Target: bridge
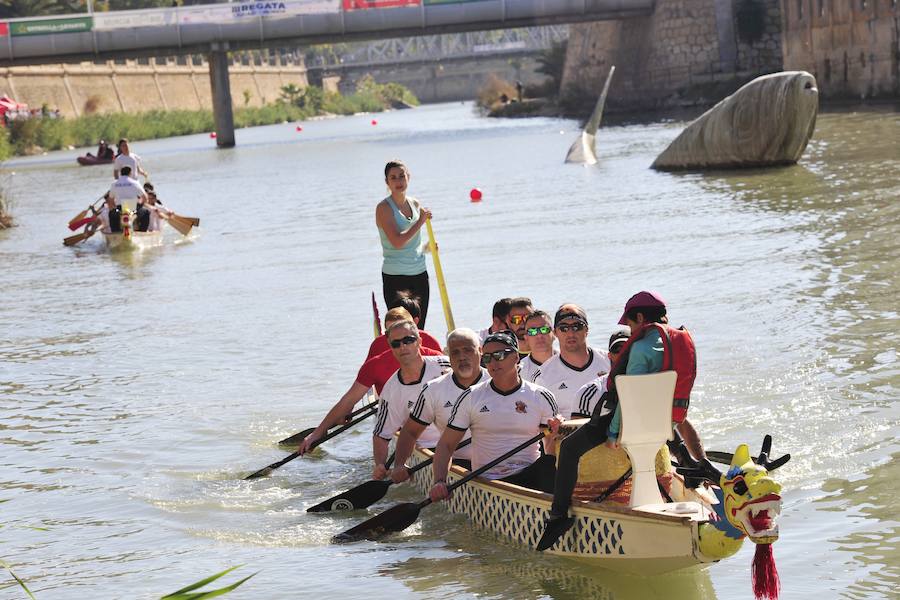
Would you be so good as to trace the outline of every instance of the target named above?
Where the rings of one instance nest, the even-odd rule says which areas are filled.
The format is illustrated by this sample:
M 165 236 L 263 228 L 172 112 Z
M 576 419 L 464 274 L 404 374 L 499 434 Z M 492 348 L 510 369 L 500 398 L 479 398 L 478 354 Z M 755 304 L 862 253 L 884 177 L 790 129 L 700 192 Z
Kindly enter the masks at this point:
M 0 37 L 6 37 L 6 44 L 0 43 L 0 66 L 118 59 L 131 57 L 202 53 L 208 56 L 218 146 L 223 147 L 235 145 L 227 52 L 236 50 L 295 45 L 307 45 L 464 32 L 619 19 L 650 15 L 656 0 L 262 0 L 246 2 L 23 19 L 0 23 Z

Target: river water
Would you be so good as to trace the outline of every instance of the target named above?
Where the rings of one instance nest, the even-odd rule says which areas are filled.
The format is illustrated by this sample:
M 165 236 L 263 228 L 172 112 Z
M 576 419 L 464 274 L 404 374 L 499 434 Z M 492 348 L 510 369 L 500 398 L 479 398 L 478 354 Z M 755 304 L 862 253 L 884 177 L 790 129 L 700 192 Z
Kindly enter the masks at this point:
M 668 598 L 750 598 L 750 542 L 737 556 L 708 568 L 655 578 L 624 577 L 508 545 L 433 506 L 415 527 L 385 542 L 333 547 L 328 539 L 365 515 L 308 515 L 305 508 L 367 478 L 368 426 L 253 483 L 240 477 L 285 455 L 273 442 L 314 423 L 351 383 L 371 337 L 370 291 L 380 292 L 380 251 L 373 221 L 374 205 L 384 194 L 382 164 L 398 156 L 412 167 L 411 192 L 431 207 L 456 323 L 480 329 L 489 323 L 491 304 L 501 296 L 529 295 L 547 311 L 568 300 L 584 305 L 591 321 L 591 343 L 602 348 L 630 294 L 649 287 L 667 298 L 673 323 L 689 325 L 699 345 L 700 369 L 690 413 L 708 448 L 731 451 L 743 441 L 756 450 L 765 432 L 774 434 L 774 453 L 791 452 L 793 460 L 776 473 L 785 486 L 781 538 L 774 547 L 785 598 L 895 598 L 900 584 L 900 443 L 899 279 L 900 259 L 900 117 L 890 112 L 822 114 L 803 161 L 791 168 L 708 174 L 664 174 L 647 169 L 684 122 L 610 126 L 598 135 L 599 165 L 586 167 L 561 163 L 578 127 L 567 119 L 489 120 L 476 117 L 470 105 L 450 104 L 380 115 L 345 118 L 238 131 L 236 149 L 220 152 L 206 135 L 135 143 L 164 202 L 203 221 L 193 238 L 135 255 L 111 256 L 95 238 L 76 249 L 61 246 L 66 222 L 109 186 L 111 168 L 74 166 L 75 151 L 7 162 L 2 176 L 19 226 L 0 234 L 0 553 L 39 598 L 153 598 L 233 565 L 246 565 L 225 580 L 259 571 L 232 598 Z M 427 328 L 441 336 L 446 329 L 435 289 Z M 0 597 L 25 597 L 3 570 Z M 417 496 L 398 488 L 372 511 Z M 485 195 L 480 205 L 468 202 L 468 191 L 477 185 Z

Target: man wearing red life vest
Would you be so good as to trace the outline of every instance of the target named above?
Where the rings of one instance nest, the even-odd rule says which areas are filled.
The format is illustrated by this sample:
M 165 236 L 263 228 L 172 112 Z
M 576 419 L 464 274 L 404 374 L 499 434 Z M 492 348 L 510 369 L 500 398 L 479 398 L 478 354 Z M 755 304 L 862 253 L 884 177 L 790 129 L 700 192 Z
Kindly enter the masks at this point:
M 619 413 L 618 400 L 615 390 L 615 376 L 621 374 L 633 375 L 675 370 L 677 374 L 675 393 L 673 401 L 673 424 L 696 459 L 706 456 L 694 429 L 686 419 L 690 391 L 696 375 L 696 354 L 693 342 L 686 330 L 673 328 L 668 325 L 665 302 L 656 292 L 641 291 L 629 299 L 619 323 L 631 327 L 632 334 L 613 366 L 607 382 L 607 390 L 594 408 L 590 421 L 562 441 L 560 448 L 554 491 L 554 499 L 544 533 L 537 545 L 538 550 L 548 549 L 573 525 L 574 518 L 567 516 L 577 478 L 578 466 L 581 456 L 602 442 L 615 447 L 619 431 Z

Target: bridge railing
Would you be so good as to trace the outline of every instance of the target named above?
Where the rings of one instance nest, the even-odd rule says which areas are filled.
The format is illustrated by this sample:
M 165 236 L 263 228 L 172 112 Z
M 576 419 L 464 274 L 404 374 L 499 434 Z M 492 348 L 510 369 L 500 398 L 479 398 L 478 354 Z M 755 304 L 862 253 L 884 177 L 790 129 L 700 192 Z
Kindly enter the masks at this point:
M 6 37 L 6 44 L 0 39 L 0 63 L 59 60 L 65 57 L 113 57 L 120 53 L 165 53 L 247 48 L 292 42 L 312 44 L 326 42 L 395 37 L 540 24 L 561 23 L 645 15 L 652 12 L 655 0 L 261 0 L 247 2 L 19 19 L 0 22 L 0 37 Z

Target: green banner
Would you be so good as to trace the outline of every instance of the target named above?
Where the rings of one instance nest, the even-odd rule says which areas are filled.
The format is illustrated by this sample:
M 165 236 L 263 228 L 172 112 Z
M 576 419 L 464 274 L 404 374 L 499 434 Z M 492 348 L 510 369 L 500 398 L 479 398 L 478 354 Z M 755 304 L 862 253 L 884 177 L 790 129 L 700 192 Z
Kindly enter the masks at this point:
M 40 35 L 70 33 L 78 33 L 92 31 L 93 17 L 78 17 L 76 18 L 67 18 L 49 19 L 29 21 L 14 21 L 9 23 L 11 36 L 17 36 Z

